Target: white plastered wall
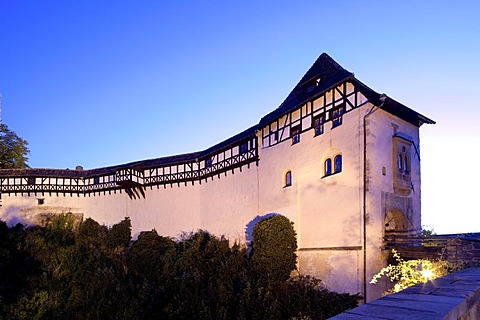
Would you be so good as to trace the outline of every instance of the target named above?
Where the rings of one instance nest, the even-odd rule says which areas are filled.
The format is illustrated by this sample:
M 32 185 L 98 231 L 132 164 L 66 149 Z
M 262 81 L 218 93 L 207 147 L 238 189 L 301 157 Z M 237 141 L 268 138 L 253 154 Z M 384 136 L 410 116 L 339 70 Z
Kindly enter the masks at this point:
M 284 215 L 292 221 L 297 232 L 299 255 L 298 265 L 300 273 L 317 276 L 332 290 L 355 293 L 363 291 L 363 117 L 372 106 L 366 105 L 350 111 L 343 116 L 343 124 L 333 129 L 330 122 L 325 123 L 325 129 L 322 135 L 315 137 L 312 129 L 301 134 L 300 142 L 294 145 L 288 140 L 268 148 L 259 147 L 259 166 L 254 163 L 214 177 L 200 183 L 175 184 L 145 189 L 145 198 L 130 199 L 125 192 L 93 194 L 81 197 L 53 193 L 41 195 L 2 194 L 1 216 L 5 220 L 24 209 L 41 207 L 62 212 L 80 212 L 104 225 L 112 225 L 127 217 L 131 217 L 133 234 L 137 235 L 140 231 L 156 229 L 159 234 L 177 238 L 181 233 L 204 229 L 215 235 L 224 235 L 232 241 L 245 242 L 245 226 L 256 217 L 272 213 Z M 418 150 L 418 128 L 382 110 L 378 110 L 368 117 L 367 126 L 368 187 L 367 198 L 367 281 L 385 265 L 386 252 L 382 252 L 385 214 L 396 202 L 385 202 L 385 194 L 394 194 L 393 183 L 394 162 L 392 156 L 392 148 L 394 129 L 412 138 Z M 412 224 L 420 229 L 420 167 L 418 157 L 413 149 L 411 176 L 416 191 L 410 194 Z M 326 158 L 342 154 L 343 166 L 341 173 L 325 177 L 323 165 Z M 368 285 L 368 300 L 377 296 L 385 289 Z M 292 173 L 292 186 L 284 188 L 284 174 L 289 169 Z M 40 207 L 37 200 L 41 196 L 45 203 Z

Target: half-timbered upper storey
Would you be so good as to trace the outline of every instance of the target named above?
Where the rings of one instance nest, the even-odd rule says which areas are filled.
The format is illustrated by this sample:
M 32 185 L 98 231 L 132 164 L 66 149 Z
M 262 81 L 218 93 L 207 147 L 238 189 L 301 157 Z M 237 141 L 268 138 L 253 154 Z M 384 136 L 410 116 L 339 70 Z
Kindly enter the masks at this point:
M 341 125 L 344 114 L 367 103 L 371 103 L 396 116 L 416 126 L 420 126 L 424 123 L 434 123 L 433 121 L 392 99 L 381 95 L 357 80 L 352 73 L 344 69 L 324 52 L 315 62 L 279 107 L 262 118 L 258 124 L 214 146 L 203 151 L 180 155 L 140 161 L 121 165 L 88 170 L 30 169 L 8 169 L 0 170 L 0 193 L 20 194 L 41 193 L 54 193 L 82 195 L 122 191 L 127 192 L 131 198 L 145 197 L 144 189 L 170 185 L 183 185 L 199 183 L 215 176 L 219 177 L 230 172 L 260 161 L 258 149 L 260 144 L 257 138 L 261 138 L 261 147 L 266 148 L 287 141 L 294 144 L 300 142 L 300 134 L 311 129 L 315 136 L 320 136 L 325 132 Z
M 352 73 L 344 69 L 324 52 L 306 73 L 279 107 L 262 118 L 258 126 L 261 133 L 263 147 L 269 147 L 290 139 L 293 144 L 299 143 L 300 134 L 308 130 L 313 130 L 315 136 L 321 135 L 327 130 L 340 126 L 343 122 L 343 114 L 368 103 L 380 107 L 384 110 L 418 127 L 425 123 L 435 123 L 433 121 L 385 95 L 377 93 L 356 79 Z

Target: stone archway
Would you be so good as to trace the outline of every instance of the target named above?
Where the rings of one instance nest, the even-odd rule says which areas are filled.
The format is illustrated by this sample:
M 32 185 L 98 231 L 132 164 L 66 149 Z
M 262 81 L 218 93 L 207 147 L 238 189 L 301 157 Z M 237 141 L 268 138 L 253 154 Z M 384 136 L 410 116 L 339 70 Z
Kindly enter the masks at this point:
M 387 234 L 406 233 L 408 230 L 408 222 L 405 215 L 401 210 L 397 209 L 393 209 L 388 212 L 385 217 L 385 233 Z

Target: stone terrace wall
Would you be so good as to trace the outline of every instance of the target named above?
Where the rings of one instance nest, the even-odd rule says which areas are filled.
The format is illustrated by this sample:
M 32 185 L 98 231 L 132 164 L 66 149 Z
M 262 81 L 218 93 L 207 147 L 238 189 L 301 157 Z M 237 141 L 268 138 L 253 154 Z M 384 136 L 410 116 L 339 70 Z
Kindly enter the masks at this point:
M 447 257 L 448 261 L 459 264 L 463 264 L 470 267 L 480 267 L 480 241 L 460 238 L 450 238 L 446 247 L 447 253 Z
M 398 252 L 403 259 L 407 260 L 428 258 L 429 259 L 444 259 L 454 264 L 466 267 L 480 267 L 480 234 L 453 234 L 451 235 L 441 235 L 425 238 L 402 236 L 393 236 L 385 237 L 385 248 L 389 250 L 393 248 Z M 388 263 L 396 263 L 391 255 Z
M 450 320 L 455 320 L 480 319 L 480 268 L 471 268 L 456 272 L 429 282 L 425 284 L 419 284 L 406 289 L 401 292 L 383 297 L 336 316 L 329 319 L 340 320 L 345 320 L 354 319 L 359 320 L 392 319 L 408 319 L 435 320 L 439 319 Z

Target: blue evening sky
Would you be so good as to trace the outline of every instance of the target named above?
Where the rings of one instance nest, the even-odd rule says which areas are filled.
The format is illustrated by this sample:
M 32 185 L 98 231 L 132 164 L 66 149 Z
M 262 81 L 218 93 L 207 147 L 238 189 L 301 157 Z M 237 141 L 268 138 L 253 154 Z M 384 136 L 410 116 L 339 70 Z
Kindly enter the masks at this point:
M 0 92 L 3 98 L 2 121 L 30 143 L 30 167 L 57 168 L 73 168 L 77 165 L 92 168 L 201 150 L 221 141 L 257 123 L 261 117 L 277 107 L 321 53 L 326 52 L 363 82 L 378 92 L 382 92 L 436 121 L 437 125 L 424 125 L 421 129 L 423 223 L 441 233 L 480 231 L 477 185 L 480 181 L 478 162 L 480 155 L 480 110 L 477 96 L 480 91 L 480 1 L 349 1 L 228 1 L 15 1 L 0 0 Z

